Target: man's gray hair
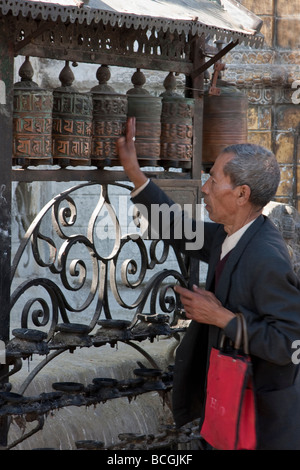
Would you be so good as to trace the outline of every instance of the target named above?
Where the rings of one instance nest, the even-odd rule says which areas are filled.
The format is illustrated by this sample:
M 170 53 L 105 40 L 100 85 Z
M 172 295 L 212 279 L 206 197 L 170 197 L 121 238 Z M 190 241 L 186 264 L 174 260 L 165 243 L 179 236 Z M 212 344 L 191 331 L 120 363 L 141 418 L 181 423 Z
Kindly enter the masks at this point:
M 274 198 L 280 181 L 280 168 L 275 156 L 271 151 L 261 146 L 254 144 L 246 144 L 240 144 L 232 145 L 225 148 L 221 153 L 233 153 L 235 156 L 228 162 L 224 166 L 223 170 L 225 175 L 229 176 L 234 187 L 242 185 L 247 185 L 251 188 L 251 193 L 249 201 L 256 207 L 262 208 Z

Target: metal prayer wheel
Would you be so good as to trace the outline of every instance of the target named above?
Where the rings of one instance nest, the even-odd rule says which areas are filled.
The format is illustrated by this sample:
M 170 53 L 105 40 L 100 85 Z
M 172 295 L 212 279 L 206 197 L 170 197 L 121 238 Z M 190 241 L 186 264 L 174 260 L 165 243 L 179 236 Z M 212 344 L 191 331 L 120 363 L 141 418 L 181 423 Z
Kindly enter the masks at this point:
M 247 142 L 248 131 L 247 124 L 248 100 L 246 96 L 240 91 L 222 80 L 217 80 L 217 94 L 209 94 L 208 89 L 204 94 L 203 129 L 203 149 L 202 160 L 203 166 L 208 168 L 213 165 L 214 161 L 224 148 L 229 145 Z
M 90 93 L 80 93 L 72 87 L 74 76 L 69 66 L 68 60 L 59 77 L 62 86 L 57 88 L 53 92 L 53 127 L 52 131 L 53 137 L 53 163 L 65 167 L 69 165 L 74 166 L 90 164 L 91 145 L 92 133 L 92 97 Z
M 117 152 L 116 142 L 119 137 L 125 134 L 125 130 L 127 117 L 127 99 L 126 95 L 117 94 L 111 86 L 107 85 L 110 75 L 109 69 L 106 65 L 102 65 L 97 71 L 97 77 L 99 84 L 91 89 L 93 101 L 92 145 L 91 152 L 91 164 L 99 167 L 120 165 Z
M 164 84 L 166 91 L 161 94 L 162 98 L 161 131 L 161 155 L 160 153 L 161 164 L 164 168 L 175 167 L 175 168 L 190 169 L 192 160 L 193 148 L 193 127 L 194 105 L 194 99 L 182 97 L 174 91 L 176 86 L 176 79 L 171 71 L 166 78 Z
M 133 88 L 127 91 L 128 109 L 128 117 L 136 116 L 136 128 L 135 145 L 138 159 L 141 166 L 157 166 L 160 156 L 161 119 L 162 98 L 153 96 L 146 90 L 143 87 L 146 80 L 144 75 L 138 68 L 132 77 Z
M 21 81 L 14 84 L 13 119 L 13 164 L 25 167 L 31 165 L 52 164 L 52 111 L 53 99 L 52 92 L 42 89 L 32 80 L 33 74 L 33 70 L 28 57 L 27 56 L 19 71 Z

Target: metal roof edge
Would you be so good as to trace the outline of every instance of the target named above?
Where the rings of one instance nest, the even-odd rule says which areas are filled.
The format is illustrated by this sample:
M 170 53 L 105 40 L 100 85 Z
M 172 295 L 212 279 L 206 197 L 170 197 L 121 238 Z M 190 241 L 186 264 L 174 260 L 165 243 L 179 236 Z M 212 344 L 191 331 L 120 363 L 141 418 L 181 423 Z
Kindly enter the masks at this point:
M 221 4 L 225 7 L 224 8 L 228 10 L 228 7 L 230 7 L 230 5 L 234 12 L 234 10 L 244 13 L 244 15 L 248 17 L 248 18 L 251 23 L 251 25 L 249 24 L 250 28 L 254 30 L 258 33 L 259 33 L 263 24 L 263 20 L 242 4 L 239 1 L 235 0 L 220 0 Z
M 51 20 L 55 22 L 60 18 L 62 22 L 69 21 L 73 23 L 77 20 L 80 23 L 85 23 L 90 24 L 93 22 L 98 23 L 101 21 L 106 24 L 121 26 L 146 29 L 146 28 L 174 32 L 196 35 L 206 34 L 215 36 L 217 40 L 226 39 L 230 41 L 234 41 L 239 40 L 240 44 L 248 45 L 257 48 L 262 46 L 264 39 L 263 35 L 254 31 L 247 31 L 242 29 L 234 30 L 209 25 L 193 20 L 177 20 L 158 17 L 119 13 L 115 13 L 111 11 L 94 9 L 87 6 L 65 6 L 57 4 L 48 4 L 46 3 L 22 0 L 17 1 L 9 0 L 0 0 L 0 11 L 4 16 L 10 13 L 14 16 L 18 16 L 20 14 L 24 17 L 31 16 L 32 19 L 40 18 L 44 20 Z

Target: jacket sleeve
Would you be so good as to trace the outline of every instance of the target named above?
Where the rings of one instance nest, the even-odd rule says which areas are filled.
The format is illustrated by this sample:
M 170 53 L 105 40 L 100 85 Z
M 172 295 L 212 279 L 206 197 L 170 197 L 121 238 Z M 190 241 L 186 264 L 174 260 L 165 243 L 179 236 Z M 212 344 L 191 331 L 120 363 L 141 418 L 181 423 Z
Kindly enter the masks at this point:
M 137 196 L 132 198 L 133 202 L 149 224 L 148 235 L 150 239 L 157 238 L 163 240 L 181 252 L 195 258 L 208 262 L 213 238 L 219 226 L 218 224 L 203 221 L 199 219 L 195 220 L 191 218 L 189 213 L 183 211 L 181 207 L 168 197 L 165 192 L 151 180 L 146 186 Z

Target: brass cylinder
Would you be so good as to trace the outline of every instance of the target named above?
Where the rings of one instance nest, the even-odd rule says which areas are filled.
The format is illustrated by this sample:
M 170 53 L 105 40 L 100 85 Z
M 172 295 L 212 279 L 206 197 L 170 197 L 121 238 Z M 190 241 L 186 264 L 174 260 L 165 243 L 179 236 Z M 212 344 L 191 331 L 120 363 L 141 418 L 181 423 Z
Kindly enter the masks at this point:
M 247 136 L 248 132 L 247 123 L 248 99 L 244 94 L 235 88 L 229 85 L 225 81 L 217 80 L 217 86 L 220 90 L 220 95 L 210 95 L 206 92 L 204 96 L 203 125 L 203 142 L 202 163 L 204 167 L 208 167 L 212 166 L 217 157 L 225 147 L 234 144 L 243 143 L 247 142 Z
M 146 90 L 142 88 L 145 80 L 143 74 L 138 69 L 132 77 L 132 82 L 135 87 L 127 92 L 128 108 L 128 117 L 136 116 L 136 129 L 135 146 L 140 166 L 155 166 L 159 165 L 160 151 L 161 122 L 162 98 L 153 96 Z
M 53 99 L 52 92 L 42 89 L 34 82 L 32 81 L 33 71 L 28 58 L 27 57 L 19 72 L 22 79 L 14 85 L 13 116 L 13 165 L 20 165 L 24 167 L 31 165 L 52 164 L 52 111 Z
M 69 165 L 74 166 L 90 164 L 91 145 L 92 133 L 92 97 L 90 93 L 80 93 L 71 86 L 73 80 L 72 73 L 67 62 L 65 67 L 60 74 L 60 79 L 63 85 L 53 91 L 53 163 L 64 167 Z
M 92 88 L 93 108 L 92 137 L 91 160 L 91 164 L 101 168 L 105 166 L 121 165 L 118 158 L 116 143 L 118 138 L 125 134 L 126 121 L 127 117 L 127 99 L 126 95 L 122 95 L 115 92 L 113 88 L 106 83 L 110 77 L 110 73 L 107 66 L 102 65 L 97 72 L 97 77 L 100 84 Z
M 190 169 L 192 160 L 193 148 L 193 126 L 194 104 L 194 100 L 176 95 L 177 96 L 169 96 L 167 95 L 163 97 L 162 104 L 161 129 L 161 155 L 160 153 L 161 164 L 164 168 L 175 167 L 175 168 Z

